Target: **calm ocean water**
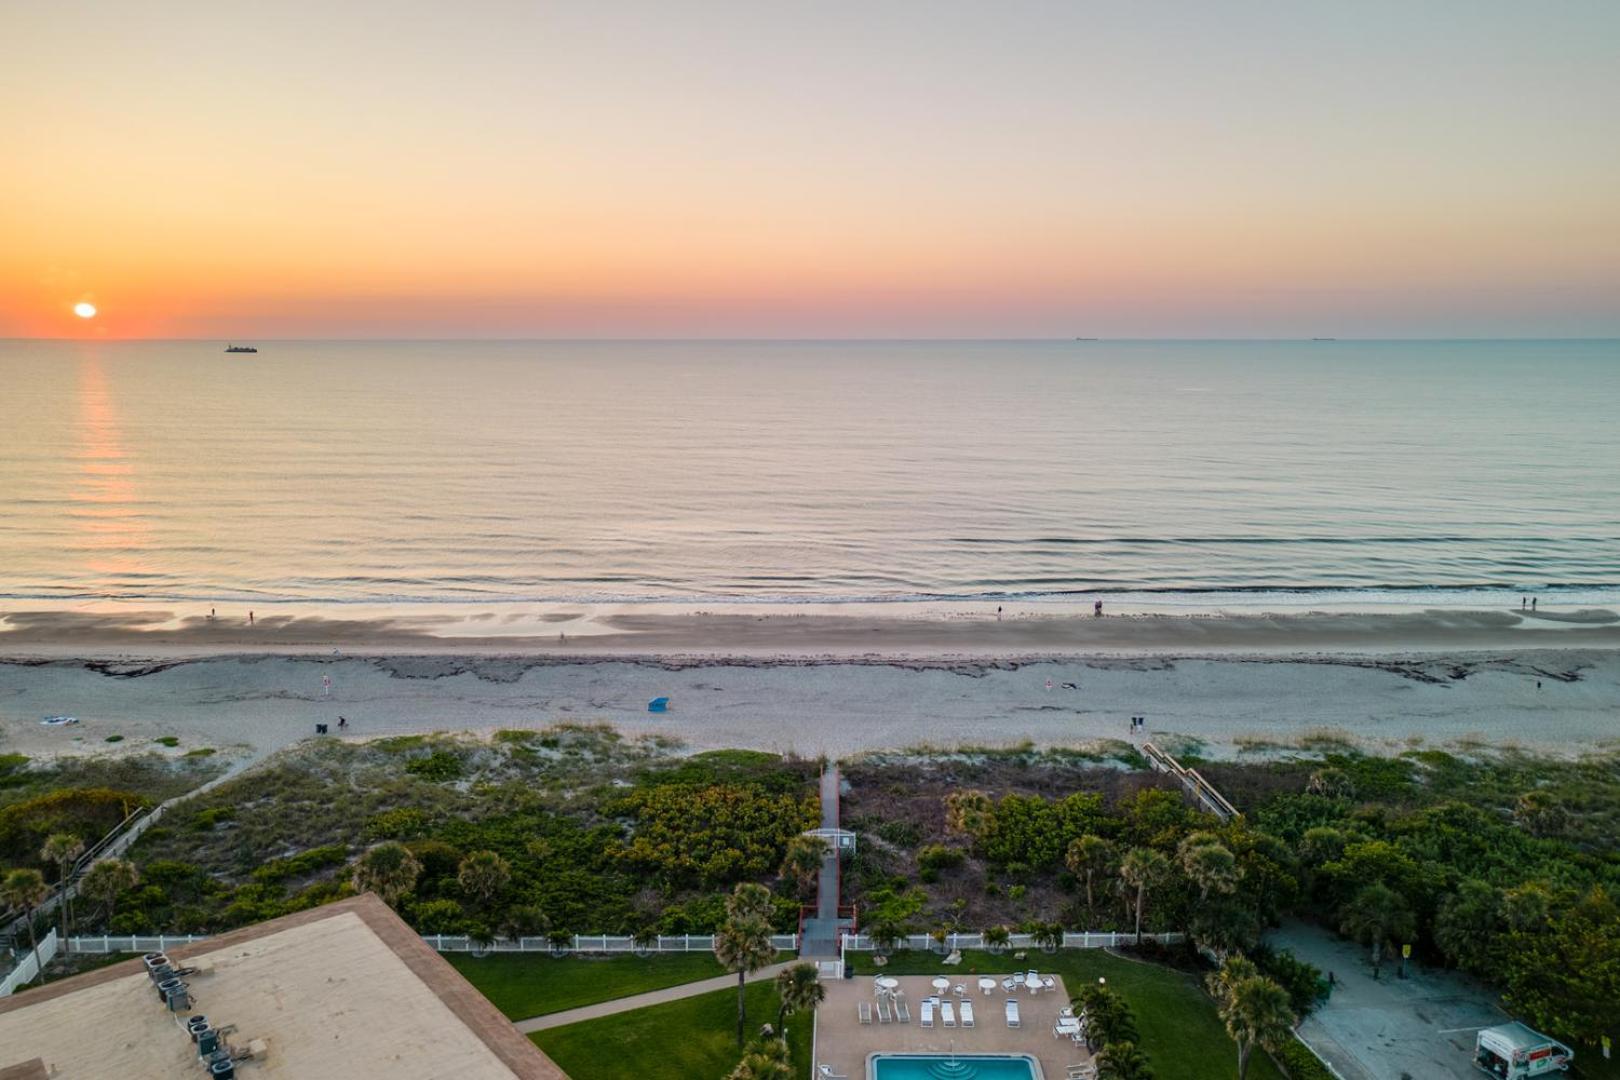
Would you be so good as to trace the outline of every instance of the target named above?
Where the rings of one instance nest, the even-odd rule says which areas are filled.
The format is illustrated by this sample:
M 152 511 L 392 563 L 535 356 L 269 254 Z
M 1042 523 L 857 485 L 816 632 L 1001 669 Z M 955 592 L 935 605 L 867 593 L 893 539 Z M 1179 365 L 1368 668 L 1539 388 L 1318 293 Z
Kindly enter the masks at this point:
M 1145 594 L 1310 600 L 1359 595 L 1369 602 L 1491 601 L 1529 590 L 1574 602 L 1616 602 L 1620 586 L 1620 342 L 1292 343 L 265 343 L 257 356 L 227 356 L 218 342 L 54 343 L 0 341 L 0 597 L 354 602 L 992 598 Z

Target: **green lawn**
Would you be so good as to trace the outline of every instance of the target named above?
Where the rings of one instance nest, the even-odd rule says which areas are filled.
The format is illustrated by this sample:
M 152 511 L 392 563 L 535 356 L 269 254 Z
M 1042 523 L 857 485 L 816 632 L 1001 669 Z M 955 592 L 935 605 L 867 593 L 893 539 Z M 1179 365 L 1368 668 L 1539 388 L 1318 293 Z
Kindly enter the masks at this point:
M 540 1032 L 529 1036 L 574 1080 L 722 1080 L 741 1057 L 735 1046 L 736 991 L 732 989 Z M 796 1074 L 808 1079 L 811 1068 L 813 1017 L 802 1013 L 786 1021 Z M 752 983 L 747 988 L 748 1031 L 751 1036 L 764 1021 L 774 1023 L 778 1000 L 772 983 Z
M 961 967 L 944 968 L 938 955 L 912 951 L 895 955 L 884 970 L 892 974 L 972 973 L 1005 973 L 1030 967 L 1062 977 L 1069 994 L 1101 977 L 1131 1005 L 1141 1037 L 1140 1047 L 1150 1058 L 1156 1080 L 1229 1080 L 1236 1077 L 1236 1050 L 1211 1002 L 1193 976 L 1164 967 L 1122 959 L 1099 949 L 1072 949 L 1049 955 L 1032 949 L 1023 961 L 976 951 L 964 952 Z M 1282 1075 L 1263 1053 L 1256 1053 L 1249 1066 L 1249 1080 L 1282 1080 Z M 861 975 L 875 971 L 870 953 L 850 953 L 851 968 Z
M 445 958 L 510 1019 L 519 1020 L 726 974 L 710 952 L 660 953 L 645 958 L 628 955 L 606 957 L 574 955 L 555 957 L 538 953 L 500 953 L 478 958 L 466 953 L 448 953 Z

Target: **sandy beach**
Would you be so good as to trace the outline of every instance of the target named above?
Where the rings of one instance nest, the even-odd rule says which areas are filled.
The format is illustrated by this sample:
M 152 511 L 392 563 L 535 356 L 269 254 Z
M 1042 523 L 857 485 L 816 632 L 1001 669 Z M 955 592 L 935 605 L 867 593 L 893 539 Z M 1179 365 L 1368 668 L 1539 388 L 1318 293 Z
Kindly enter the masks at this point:
M 566 636 L 442 636 L 413 623 L 259 616 L 253 625 L 151 612 L 140 618 L 65 613 L 7 614 L 0 637 L 0 751 L 32 754 L 145 751 L 162 735 L 178 736 L 174 754 L 205 746 L 265 753 L 313 735 L 315 724 L 349 720 L 346 737 L 541 727 L 561 722 L 607 722 L 629 735 L 668 734 L 694 749 L 741 747 L 835 756 L 920 745 L 1073 745 L 1129 737 L 1128 716 L 1146 715 L 1148 737 L 1166 743 L 1196 742 L 1220 757 L 1264 753 L 1327 733 L 1375 750 L 1482 743 L 1569 754 L 1620 745 L 1620 617 L 1594 612 L 1433 612 L 1215 617 L 899 618 L 754 613 L 600 615 L 590 632 Z M 41 716 L 78 716 L 72 727 L 45 728 Z M 670 696 L 668 714 L 648 714 L 648 700 Z

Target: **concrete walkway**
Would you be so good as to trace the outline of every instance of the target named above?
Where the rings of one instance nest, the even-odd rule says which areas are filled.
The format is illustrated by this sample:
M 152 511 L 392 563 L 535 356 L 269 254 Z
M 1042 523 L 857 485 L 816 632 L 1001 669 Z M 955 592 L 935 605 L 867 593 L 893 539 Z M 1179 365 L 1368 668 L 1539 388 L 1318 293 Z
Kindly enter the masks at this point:
M 736 987 L 736 975 L 730 974 L 688 983 L 514 1022 L 517 1029 L 524 1034 L 569 1025 L 583 1021 L 635 1010 Z M 746 982 L 773 980 L 777 974 L 798 961 L 789 961 L 770 966 L 747 977 Z

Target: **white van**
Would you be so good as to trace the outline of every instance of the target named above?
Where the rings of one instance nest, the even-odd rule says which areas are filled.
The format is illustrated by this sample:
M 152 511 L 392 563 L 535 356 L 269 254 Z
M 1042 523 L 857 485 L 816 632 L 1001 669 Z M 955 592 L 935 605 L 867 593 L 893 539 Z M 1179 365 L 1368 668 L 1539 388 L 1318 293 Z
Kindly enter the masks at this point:
M 1566 1071 L 1574 1055 L 1568 1047 L 1535 1031 L 1522 1023 L 1515 1022 L 1478 1031 L 1474 1063 L 1483 1071 L 1502 1080 L 1518 1080 Z

